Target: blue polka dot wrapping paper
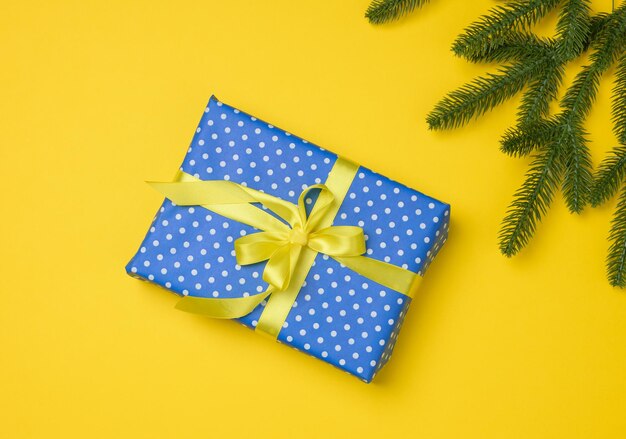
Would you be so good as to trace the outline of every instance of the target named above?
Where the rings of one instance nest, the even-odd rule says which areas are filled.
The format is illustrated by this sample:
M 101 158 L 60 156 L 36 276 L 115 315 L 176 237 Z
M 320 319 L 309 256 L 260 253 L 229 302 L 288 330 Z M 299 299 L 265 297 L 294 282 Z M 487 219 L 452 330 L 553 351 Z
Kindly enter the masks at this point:
M 280 342 L 325 361 L 369 383 L 389 359 L 411 299 L 358 274 L 324 254 L 318 254 L 277 338 Z M 298 137 L 225 104 L 211 96 L 180 169 L 202 180 L 228 180 L 263 191 L 294 203 L 305 187 L 325 182 L 337 156 Z M 150 281 L 182 296 L 234 298 L 259 293 L 268 287 L 261 277 L 265 263 L 242 266 L 236 263 L 234 240 L 258 230 L 198 206 L 186 207 L 176 205 L 166 199 L 158 211 L 139 250 L 125 268 L 131 276 Z M 332 225 L 352 225 L 364 228 L 368 257 L 395 265 L 423 275 L 447 238 L 450 206 L 360 166 Z M 251 313 L 236 320 L 250 328 L 255 327 L 265 305 L 265 300 Z M 310 207 L 314 199 L 308 198 L 306 202 Z

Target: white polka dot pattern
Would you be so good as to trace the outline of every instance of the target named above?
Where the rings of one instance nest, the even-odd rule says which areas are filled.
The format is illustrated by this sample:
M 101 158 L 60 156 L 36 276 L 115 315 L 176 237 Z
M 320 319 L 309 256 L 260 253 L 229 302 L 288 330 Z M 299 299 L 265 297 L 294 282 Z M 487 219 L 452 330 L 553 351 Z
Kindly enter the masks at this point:
M 318 255 L 279 336 L 279 341 L 330 363 L 368 382 L 389 358 L 411 299 L 361 276 L 324 255 Z M 301 191 L 308 186 L 325 181 L 336 159 L 336 155 L 218 101 L 212 97 L 200 122 L 181 169 L 203 180 L 225 179 L 262 190 L 295 203 Z M 199 207 L 182 207 L 165 200 L 154 220 L 139 250 L 126 267 L 129 274 L 158 284 L 178 294 L 202 297 L 238 297 L 262 291 L 267 287 L 261 277 L 264 263 L 241 267 L 236 263 L 233 240 L 256 230 Z M 449 222 L 449 206 L 361 167 L 334 221 L 334 225 L 358 225 L 365 230 L 368 256 L 423 274 L 445 241 Z M 255 327 L 266 303 L 239 321 L 249 327 Z M 314 198 L 306 201 L 311 207 Z

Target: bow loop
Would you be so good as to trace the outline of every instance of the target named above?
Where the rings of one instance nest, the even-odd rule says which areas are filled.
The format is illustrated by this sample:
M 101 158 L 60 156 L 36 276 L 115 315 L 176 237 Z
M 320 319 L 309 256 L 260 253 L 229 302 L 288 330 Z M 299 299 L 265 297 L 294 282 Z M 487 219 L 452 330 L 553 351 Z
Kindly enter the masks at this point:
M 317 231 L 309 236 L 308 246 L 312 249 L 320 253 L 326 254 L 330 256 L 337 256 L 348 257 L 361 255 L 366 252 L 366 247 L 363 229 L 355 226 L 333 226 Z
M 236 239 L 234 244 L 237 263 L 241 265 L 248 265 L 253 264 L 267 260 L 281 247 L 288 243 L 288 234 L 285 232 L 259 232 Z
M 317 184 L 305 188 L 300 195 L 298 201 L 298 210 L 301 224 L 303 228 L 309 232 L 315 231 L 321 221 L 325 216 L 330 208 L 335 198 L 333 194 L 327 186 L 322 184 Z M 307 216 L 306 209 L 306 196 L 313 190 L 319 190 L 319 194 L 316 203 L 315 202 L 316 209 Z

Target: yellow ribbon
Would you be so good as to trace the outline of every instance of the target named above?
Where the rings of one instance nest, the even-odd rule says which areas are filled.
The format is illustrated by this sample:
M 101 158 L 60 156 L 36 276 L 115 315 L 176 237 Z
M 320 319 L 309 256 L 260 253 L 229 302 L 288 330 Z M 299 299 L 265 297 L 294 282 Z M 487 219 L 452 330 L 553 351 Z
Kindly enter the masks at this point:
M 183 172 L 179 171 L 173 182 L 149 182 L 149 184 L 179 206 L 199 205 L 223 216 L 254 227 L 261 231 L 237 239 L 234 244 L 237 263 L 241 265 L 253 264 L 267 260 L 262 277 L 269 285 L 264 292 L 244 297 L 232 298 L 210 298 L 186 296 L 180 300 L 176 307 L 181 310 L 217 318 L 231 319 L 247 315 L 265 299 L 270 298 L 257 324 L 256 330 L 276 338 L 318 253 L 326 254 L 361 275 L 401 293 L 411 297 L 421 277 L 415 273 L 387 263 L 362 256 L 366 249 L 364 234 L 362 228 L 354 226 L 331 226 L 359 166 L 340 157 L 331 170 L 325 184 L 318 184 L 308 187 L 300 194 L 297 205 L 257 190 L 225 180 L 203 181 Z M 309 216 L 306 212 L 305 200 L 308 193 L 315 190 L 320 192 Z M 252 204 L 260 203 L 279 217 L 285 222 Z

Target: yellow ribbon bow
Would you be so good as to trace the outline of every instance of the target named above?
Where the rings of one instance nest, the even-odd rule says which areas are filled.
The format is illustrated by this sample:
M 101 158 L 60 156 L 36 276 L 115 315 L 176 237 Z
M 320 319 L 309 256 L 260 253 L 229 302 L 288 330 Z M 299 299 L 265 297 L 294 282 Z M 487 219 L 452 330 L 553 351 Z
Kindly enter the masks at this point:
M 246 188 L 265 206 L 276 213 L 281 210 L 290 225 L 284 224 L 279 230 L 259 232 L 239 238 L 235 242 L 236 260 L 241 265 L 248 265 L 267 260 L 262 279 L 279 291 L 283 291 L 289 286 L 292 272 L 296 266 L 302 248 L 306 246 L 313 250 L 330 256 L 345 257 L 358 256 L 366 252 L 365 240 L 362 228 L 353 226 L 333 226 L 320 228 L 320 221 L 331 207 L 334 197 L 326 185 L 319 184 L 308 187 L 301 193 L 296 210 L 292 204 L 277 198 L 268 196 Z M 308 193 L 315 190 L 320 190 L 315 212 L 307 216 L 305 205 L 305 200 Z
M 237 318 L 248 314 L 270 295 L 270 299 L 255 329 L 276 338 L 318 252 L 326 254 L 349 268 L 366 277 L 410 297 L 421 277 L 417 274 L 387 263 L 362 256 L 366 249 L 363 229 L 355 226 L 331 226 L 359 166 L 344 159 L 339 158 L 333 167 L 325 184 L 315 184 L 303 190 L 296 205 L 271 195 L 230 181 L 219 180 L 203 181 L 181 171 L 177 175 L 174 182 L 150 182 L 149 184 L 178 205 L 199 205 L 223 216 L 254 227 L 260 231 L 237 239 L 234 244 L 237 264 L 248 265 L 267 260 L 262 277 L 270 286 L 262 293 L 235 298 L 183 297 L 177 305 L 178 309 L 217 318 Z M 307 195 L 313 190 L 319 190 L 318 197 L 308 216 L 305 205 Z M 272 215 L 253 204 L 259 203 L 276 215 Z

